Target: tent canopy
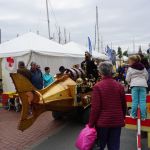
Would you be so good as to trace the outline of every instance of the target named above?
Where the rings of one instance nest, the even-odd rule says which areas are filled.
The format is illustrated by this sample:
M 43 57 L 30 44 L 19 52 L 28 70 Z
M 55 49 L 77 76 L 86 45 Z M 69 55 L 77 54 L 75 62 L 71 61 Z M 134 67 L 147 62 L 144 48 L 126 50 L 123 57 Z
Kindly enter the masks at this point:
M 65 49 L 67 52 L 68 53 L 74 53 L 78 55 L 81 55 L 83 58 L 84 56 L 85 51 L 87 51 L 87 48 L 77 43 L 73 42 L 70 42 L 68 43 L 64 45 L 63 45 Z
M 44 68 L 48 66 L 49 68 L 50 66 L 51 74 L 55 75 L 59 71 L 59 67 L 63 65 L 67 68 L 71 68 L 72 66 L 76 64 L 80 64 L 83 60 L 83 55 L 81 58 L 80 54 L 74 53 L 70 53 L 61 45 L 53 41 L 39 35 L 32 33 L 28 33 L 6 42 L 1 44 L 0 47 L 0 58 L 2 58 L 2 60 L 1 64 L 2 70 L 3 88 L 4 92 L 9 91 L 15 91 L 15 89 L 9 74 L 12 72 L 16 72 L 17 70 L 17 66 L 18 62 L 23 60 L 28 68 L 29 69 L 30 69 L 30 65 L 29 64 L 33 61 L 42 67 L 41 68 L 42 72 L 44 73 Z M 10 62 L 8 61 L 8 57 L 12 57 L 12 61 L 10 66 Z
M 65 50 L 63 46 L 53 41 L 41 36 L 31 32 L 30 32 L 23 35 L 11 40 L 1 44 L 0 47 L 0 58 L 2 58 L 12 56 L 12 57 L 21 56 L 30 53 L 31 51 L 42 54 L 54 56 L 66 56 L 75 57 L 80 56 L 75 53 L 69 53 Z
M 88 51 L 88 48 L 85 47 L 77 43 L 73 42 L 70 42 L 66 44 L 65 43 L 64 47 L 67 52 L 67 53 L 71 53 L 85 57 L 84 56 L 85 52 Z M 104 54 L 100 53 L 96 51 L 92 51 L 92 56 L 95 58 L 103 59 L 104 60 L 108 60 L 108 57 Z

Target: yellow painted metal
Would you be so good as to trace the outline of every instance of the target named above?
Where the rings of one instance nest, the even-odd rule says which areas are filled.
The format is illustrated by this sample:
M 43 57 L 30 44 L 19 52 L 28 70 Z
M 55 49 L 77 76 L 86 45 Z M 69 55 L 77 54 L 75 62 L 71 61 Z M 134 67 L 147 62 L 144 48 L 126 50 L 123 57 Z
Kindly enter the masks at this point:
M 60 79 L 56 81 L 46 88 L 42 90 L 38 90 L 32 85 L 28 79 L 19 74 L 15 73 L 14 73 L 12 74 L 11 75 L 12 79 L 16 88 L 17 93 L 18 93 L 20 98 L 22 102 L 22 108 L 21 117 L 18 128 L 21 130 L 25 130 L 26 129 L 33 124 L 36 119 L 39 115 L 45 111 L 49 110 L 52 111 L 68 111 L 76 108 L 77 106 L 75 102 L 76 98 L 76 82 L 67 76 L 65 76 Z M 29 100 L 29 91 L 33 96 L 32 95 L 33 99 L 32 104 L 33 108 L 32 111 L 32 115 L 29 115 L 29 107 L 30 109 Z

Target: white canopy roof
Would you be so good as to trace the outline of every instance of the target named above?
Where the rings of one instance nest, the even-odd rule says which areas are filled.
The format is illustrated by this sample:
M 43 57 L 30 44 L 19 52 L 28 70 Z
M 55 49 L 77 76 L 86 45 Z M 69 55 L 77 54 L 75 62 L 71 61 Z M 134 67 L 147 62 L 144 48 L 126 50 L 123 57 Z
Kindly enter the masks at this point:
M 81 56 L 84 57 L 85 51 L 87 51 L 87 48 L 77 43 L 73 42 L 70 42 L 68 43 L 62 46 L 64 46 L 64 47 L 68 54 L 69 53 L 73 53 Z
M 98 51 L 92 51 L 92 54 L 94 58 L 98 58 L 104 60 L 109 60 L 108 56 L 105 55 L 105 54 L 97 52 Z
M 83 58 L 85 53 L 85 52 L 89 49 L 77 43 L 73 42 L 70 42 L 66 44 L 65 43 L 64 47 L 67 53 L 71 53 L 82 56 Z M 108 60 L 108 57 L 104 54 L 100 53 L 96 51 L 92 51 L 92 55 L 94 58 L 98 58 L 106 60 Z
M 6 57 L 10 57 L 21 56 L 25 54 L 30 53 L 31 51 L 42 54 L 54 56 L 66 56 L 75 57 L 80 56 L 75 54 L 77 53 L 67 53 L 69 52 L 65 50 L 63 46 L 53 41 L 41 36 L 31 32 L 30 32 L 23 35 L 6 42 L 1 44 L 0 47 L 0 56 L 1 58 Z

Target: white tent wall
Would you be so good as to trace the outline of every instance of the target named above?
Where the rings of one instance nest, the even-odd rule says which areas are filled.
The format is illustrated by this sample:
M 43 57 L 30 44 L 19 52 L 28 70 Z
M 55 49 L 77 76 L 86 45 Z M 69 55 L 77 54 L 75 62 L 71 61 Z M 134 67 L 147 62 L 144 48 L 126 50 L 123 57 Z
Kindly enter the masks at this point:
M 29 62 L 28 69 L 30 69 L 30 63 L 33 61 L 37 63 L 37 64 L 41 66 L 41 69 L 44 74 L 44 69 L 47 65 L 48 66 L 51 68 L 51 73 L 54 75 L 59 72 L 58 71 L 60 66 L 63 66 L 67 68 L 71 68 L 72 66 L 76 64 L 80 64 L 83 60 L 85 58 L 77 57 L 69 57 L 63 56 L 65 57 L 55 56 L 43 55 L 33 52 L 32 51 L 32 56 L 30 60 L 31 53 L 22 56 L 16 57 L 14 57 L 14 58 L 16 65 L 14 70 L 12 71 L 8 70 L 6 67 L 6 58 L 3 58 L 2 63 L 2 72 L 3 86 L 3 90 L 4 92 L 11 91 L 15 91 L 15 89 L 12 81 L 10 77 L 10 73 L 12 72 L 16 72 L 17 70 L 17 65 L 19 61 L 24 61 L 26 65 Z
M 31 61 L 34 61 L 41 66 L 42 73 L 43 71 L 44 73 L 44 68 L 47 66 L 51 68 L 51 72 L 54 76 L 57 72 L 58 73 L 60 65 L 61 66 L 63 66 L 67 68 L 71 68 L 73 65 L 77 64 L 81 64 L 81 62 L 82 62 L 84 58 L 78 57 L 69 57 L 63 56 L 65 57 L 60 56 L 62 57 L 58 56 L 52 56 L 42 55 L 35 53 L 33 53 Z
M 15 66 L 13 70 L 12 71 L 7 69 L 6 64 L 6 58 L 3 58 L 2 61 L 1 65 L 2 69 L 2 77 L 3 91 L 6 92 L 11 91 L 15 91 L 15 88 L 12 81 L 10 77 L 10 73 L 16 72 L 17 70 L 17 63 L 20 61 L 24 61 L 26 65 L 29 60 L 30 56 L 30 54 L 27 54 L 19 57 L 14 57 L 15 62 Z

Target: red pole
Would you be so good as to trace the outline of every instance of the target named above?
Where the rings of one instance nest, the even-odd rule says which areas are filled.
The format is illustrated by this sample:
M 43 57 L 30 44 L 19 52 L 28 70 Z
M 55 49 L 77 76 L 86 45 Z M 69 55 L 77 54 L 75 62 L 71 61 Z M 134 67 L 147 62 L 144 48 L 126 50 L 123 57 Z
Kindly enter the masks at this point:
M 137 123 L 137 150 L 141 150 L 141 116 L 140 109 L 138 106 L 137 118 L 138 116 Z

